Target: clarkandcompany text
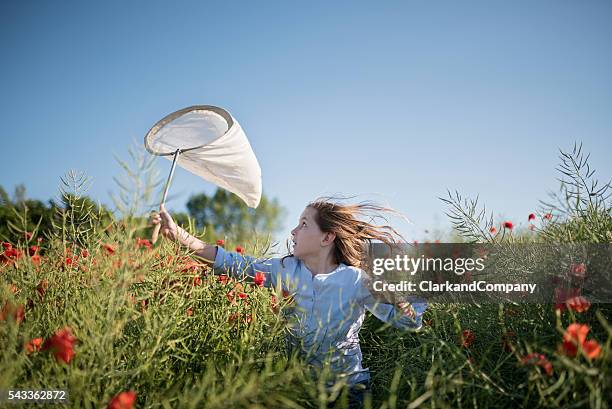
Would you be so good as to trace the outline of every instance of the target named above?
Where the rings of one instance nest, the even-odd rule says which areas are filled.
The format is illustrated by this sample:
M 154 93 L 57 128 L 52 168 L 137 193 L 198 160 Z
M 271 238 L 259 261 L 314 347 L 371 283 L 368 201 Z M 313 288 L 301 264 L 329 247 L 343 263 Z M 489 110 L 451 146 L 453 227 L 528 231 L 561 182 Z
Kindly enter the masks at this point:
M 452 283 L 448 281 L 440 283 L 431 281 L 424 280 L 417 283 L 410 281 L 402 281 L 395 283 L 389 283 L 379 280 L 373 281 L 373 287 L 375 291 L 406 292 L 413 292 L 419 290 L 423 292 L 497 292 L 510 293 L 514 292 L 523 293 L 530 292 L 528 293 L 533 294 L 538 284 L 532 283 L 489 283 L 485 281 L 476 281 L 469 283 Z

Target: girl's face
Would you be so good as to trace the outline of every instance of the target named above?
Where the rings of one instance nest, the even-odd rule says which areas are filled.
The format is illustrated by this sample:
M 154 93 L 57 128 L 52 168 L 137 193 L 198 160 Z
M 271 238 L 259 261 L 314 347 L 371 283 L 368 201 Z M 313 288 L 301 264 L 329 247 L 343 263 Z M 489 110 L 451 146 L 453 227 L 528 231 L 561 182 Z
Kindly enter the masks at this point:
M 315 221 L 316 209 L 307 206 L 301 215 L 297 226 L 291 232 L 294 245 L 293 248 L 294 257 L 301 258 L 319 254 L 321 250 L 321 245 L 326 234 L 323 233 Z

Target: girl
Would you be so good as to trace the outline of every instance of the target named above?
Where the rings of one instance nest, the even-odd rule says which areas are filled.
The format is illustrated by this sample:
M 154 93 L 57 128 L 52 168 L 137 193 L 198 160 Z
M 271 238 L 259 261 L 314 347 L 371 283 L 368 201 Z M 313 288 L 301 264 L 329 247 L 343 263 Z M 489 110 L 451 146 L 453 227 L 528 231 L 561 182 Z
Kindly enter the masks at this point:
M 302 213 L 297 226 L 291 231 L 293 248 L 289 255 L 282 258 L 260 259 L 226 251 L 221 247 L 204 243 L 176 225 L 168 212 L 162 206 L 159 214 L 153 213 L 152 224 L 161 224 L 162 235 L 189 247 L 197 255 L 210 263 L 216 273 L 227 273 L 237 276 L 244 273 L 252 277 L 265 278 L 264 285 L 279 288 L 293 295 L 297 305 L 290 314 L 288 345 L 290 350 L 295 349 L 312 365 L 320 367 L 327 363 L 337 378 L 344 378 L 349 385 L 349 407 L 360 407 L 363 401 L 364 392 L 370 392 L 370 376 L 368 368 L 363 368 L 358 334 L 364 320 L 366 309 L 383 321 L 403 330 L 418 330 L 422 325 L 422 315 L 427 306 L 426 302 L 399 303 L 395 305 L 378 302 L 369 290 L 369 278 L 361 268 L 367 244 L 374 239 L 390 245 L 398 243 L 402 236 L 389 226 L 377 226 L 360 220 L 357 216 L 366 216 L 368 212 L 392 211 L 390 209 L 367 203 L 348 205 L 335 203 L 327 199 L 320 199 L 308 204 Z

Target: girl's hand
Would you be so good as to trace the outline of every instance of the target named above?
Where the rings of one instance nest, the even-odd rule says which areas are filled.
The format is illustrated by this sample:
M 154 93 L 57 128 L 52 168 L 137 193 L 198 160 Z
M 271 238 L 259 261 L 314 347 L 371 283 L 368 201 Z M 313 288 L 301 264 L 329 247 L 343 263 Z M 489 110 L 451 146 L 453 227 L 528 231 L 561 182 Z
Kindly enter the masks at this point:
M 414 320 L 416 317 L 416 311 L 415 311 L 410 303 L 406 303 L 402 302 L 397 304 L 398 307 L 401 308 L 404 313 L 410 318 Z
M 154 226 L 161 223 L 161 234 L 165 237 L 175 241 L 178 236 L 178 229 L 176 224 L 169 213 L 166 210 L 163 204 L 160 207 L 160 213 L 154 212 L 152 213 L 150 218 L 151 222 Z

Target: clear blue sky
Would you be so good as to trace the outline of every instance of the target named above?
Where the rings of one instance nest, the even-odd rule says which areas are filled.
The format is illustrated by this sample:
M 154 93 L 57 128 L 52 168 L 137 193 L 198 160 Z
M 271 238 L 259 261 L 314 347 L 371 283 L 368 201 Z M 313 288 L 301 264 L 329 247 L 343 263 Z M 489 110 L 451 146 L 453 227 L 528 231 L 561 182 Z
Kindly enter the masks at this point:
M 557 150 L 581 140 L 603 180 L 612 177 L 612 1 L 464 2 L 209 2 L 127 1 L 115 2 L 3 1 L 0 5 L 0 103 L 2 150 L 0 184 L 11 193 L 18 183 L 25 183 L 30 198 L 48 200 L 56 195 L 61 176 L 70 169 L 83 170 L 94 179 L 89 195 L 110 205 L 109 191 L 119 190 L 111 177 L 122 175 L 112 153 L 125 158 L 132 140 L 140 142 L 151 125 L 168 113 L 193 104 L 211 104 L 227 108 L 243 126 L 260 161 L 265 194 L 277 198 L 289 210 L 281 238 L 288 234 L 307 201 L 326 193 L 354 194 L 386 203 L 405 213 L 415 224 L 396 223 L 409 239 L 423 239 L 425 229 L 449 226 L 440 199 L 448 187 L 479 198 L 501 217 L 526 224 L 526 216 L 556 187 Z M 179 168 L 175 176 L 169 208 L 180 212 L 191 194 L 214 191 L 208 183 Z M 171 164 L 160 157 L 157 165 L 164 178 Z

